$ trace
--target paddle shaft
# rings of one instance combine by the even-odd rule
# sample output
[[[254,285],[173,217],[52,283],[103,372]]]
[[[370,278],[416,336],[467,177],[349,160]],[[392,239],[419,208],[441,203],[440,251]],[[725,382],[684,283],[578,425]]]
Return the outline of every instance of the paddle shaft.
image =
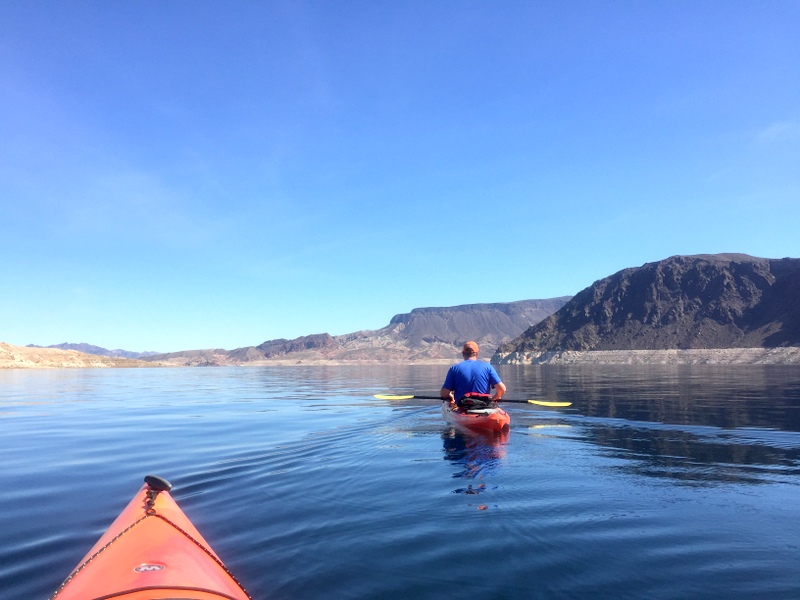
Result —
[[[526,399],[510,399],[502,398],[497,402],[510,403],[527,403],[531,401]],[[447,400],[446,398],[442,398],[437,396],[422,396],[414,395],[414,398],[419,399],[432,399]]]
[[[563,407],[570,406],[572,402],[556,402],[528,399],[510,399],[502,398],[499,402],[512,403],[529,403],[543,406],[558,407]],[[414,395],[401,395],[393,396],[376,394],[375,397],[382,399],[420,399],[441,400],[443,401],[448,399],[440,396]]]

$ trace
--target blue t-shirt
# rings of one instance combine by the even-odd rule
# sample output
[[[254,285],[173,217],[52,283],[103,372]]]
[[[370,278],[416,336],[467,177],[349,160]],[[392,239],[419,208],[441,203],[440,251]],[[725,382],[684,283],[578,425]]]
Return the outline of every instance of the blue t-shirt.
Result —
[[[491,364],[477,360],[464,360],[464,361],[451,366],[444,381],[443,388],[454,391],[455,400],[459,400],[469,393],[491,394],[491,387],[502,382]]]

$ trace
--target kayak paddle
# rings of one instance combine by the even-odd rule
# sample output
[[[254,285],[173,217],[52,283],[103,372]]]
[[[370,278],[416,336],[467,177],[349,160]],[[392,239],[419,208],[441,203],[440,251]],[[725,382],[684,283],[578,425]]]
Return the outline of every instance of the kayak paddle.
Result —
[[[527,403],[549,407],[564,407],[571,406],[572,402],[567,402],[547,401],[530,399],[526,400],[522,399],[510,399],[502,398],[499,402],[506,403]],[[411,395],[389,395],[377,394],[373,396],[378,399],[389,400],[424,399],[429,399],[444,400],[439,396]]]

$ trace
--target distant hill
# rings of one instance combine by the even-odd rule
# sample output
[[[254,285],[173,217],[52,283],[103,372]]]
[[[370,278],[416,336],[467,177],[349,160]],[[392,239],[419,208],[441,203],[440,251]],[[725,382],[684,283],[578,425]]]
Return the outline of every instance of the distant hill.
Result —
[[[396,315],[385,328],[377,330],[369,330],[336,336],[325,333],[309,335],[290,340],[282,339],[268,340],[257,346],[251,346],[228,351],[221,349],[184,351],[143,357],[147,360],[195,366],[239,364],[258,364],[336,362],[451,362],[459,357],[460,346],[471,338],[480,344],[482,357],[490,357],[499,344],[517,336],[531,325],[543,319],[560,308],[569,300],[569,296],[557,298],[504,303],[476,304],[438,308],[417,308],[408,313]]]
[[[800,346],[800,258],[764,259],[741,254],[676,256],[636,268],[629,268],[596,282],[576,295],[557,312],[530,328],[517,338],[501,345],[492,360],[496,363],[531,362],[546,352],[753,348]]]
[[[151,356],[159,353],[156,352],[136,352],[118,349],[110,350],[97,346],[86,343],[61,343],[61,344],[46,346],[41,346],[30,344],[26,347],[35,348],[52,348],[64,350],[74,350],[82,353],[102,356],[123,358],[136,359],[146,356]]]
[[[104,356],[99,356],[95,354],[84,353],[69,349],[65,350],[57,348],[44,348],[33,346],[20,347],[0,342],[0,369],[96,368],[152,367],[161,365],[127,358]]]

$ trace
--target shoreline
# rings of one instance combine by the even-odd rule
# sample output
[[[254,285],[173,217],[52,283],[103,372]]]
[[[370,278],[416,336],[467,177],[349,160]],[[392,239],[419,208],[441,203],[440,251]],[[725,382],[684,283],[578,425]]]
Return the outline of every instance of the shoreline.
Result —
[[[505,355],[497,365],[555,365],[578,364],[617,365],[703,365],[749,365],[782,364],[791,365],[800,364],[800,347],[765,348],[688,349],[652,350],[606,350],[584,351],[556,351],[516,353]]]

